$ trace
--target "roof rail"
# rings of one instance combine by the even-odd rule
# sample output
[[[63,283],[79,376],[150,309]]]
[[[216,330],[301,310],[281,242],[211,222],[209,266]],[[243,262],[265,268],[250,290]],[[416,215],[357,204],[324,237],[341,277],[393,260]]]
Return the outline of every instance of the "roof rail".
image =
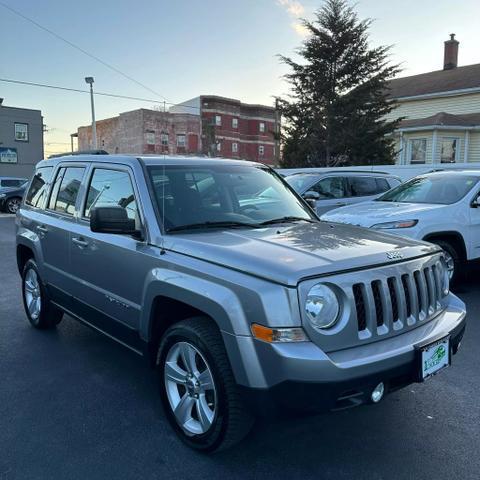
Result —
[[[67,156],[89,155],[109,155],[108,151],[98,149],[96,150],[87,150],[71,152],[67,152],[59,154],[58,154],[51,155],[47,158],[50,159]]]
[[[343,167],[338,167],[339,169],[335,170],[329,169],[325,167],[317,167],[319,168],[325,168],[325,170],[309,171],[298,171],[287,175],[291,176],[292,175],[301,175],[310,174],[312,175],[325,174],[351,173],[368,174],[394,175],[388,172],[382,171],[360,170],[349,170],[345,169],[345,170],[341,169]],[[316,167],[308,167],[308,169],[315,169]]]

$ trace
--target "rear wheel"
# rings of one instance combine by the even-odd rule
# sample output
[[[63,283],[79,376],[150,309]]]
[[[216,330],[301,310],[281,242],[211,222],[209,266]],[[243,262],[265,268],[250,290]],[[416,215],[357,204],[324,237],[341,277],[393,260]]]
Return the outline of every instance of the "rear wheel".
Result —
[[[20,207],[22,198],[18,197],[12,197],[6,201],[5,207],[7,212],[11,214],[16,214],[16,213]]]
[[[186,444],[195,449],[208,452],[223,450],[240,441],[249,431],[253,423],[253,419],[241,401],[220,333],[215,324],[209,318],[195,317],[181,322],[172,326],[166,333],[160,344],[158,355],[158,367],[161,395],[167,418],[178,435]]]
[[[62,319],[64,313],[52,304],[47,294],[46,290],[41,281],[37,266],[33,259],[29,259],[25,265],[22,276],[22,294],[25,311],[28,319],[32,326],[38,329],[43,329],[54,328]]]

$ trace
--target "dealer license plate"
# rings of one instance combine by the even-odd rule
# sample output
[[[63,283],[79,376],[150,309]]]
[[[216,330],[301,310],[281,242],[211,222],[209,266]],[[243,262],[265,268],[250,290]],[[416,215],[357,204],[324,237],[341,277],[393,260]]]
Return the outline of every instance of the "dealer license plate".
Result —
[[[425,379],[437,373],[441,370],[450,365],[450,351],[449,338],[447,337],[424,347],[421,350],[421,361],[422,365],[421,368],[422,378]]]

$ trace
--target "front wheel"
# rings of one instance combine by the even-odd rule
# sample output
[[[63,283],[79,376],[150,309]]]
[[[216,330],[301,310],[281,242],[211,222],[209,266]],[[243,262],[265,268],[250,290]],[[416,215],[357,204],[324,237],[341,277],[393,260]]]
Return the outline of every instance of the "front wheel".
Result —
[[[166,333],[160,345],[158,355],[158,367],[161,395],[167,418],[178,435],[186,444],[195,449],[208,452],[223,450],[240,441],[249,431],[253,423],[253,419],[241,401],[220,332],[211,319],[200,317],[196,317],[181,322],[172,326]]]
[[[444,256],[451,285],[460,282],[463,274],[462,269],[462,257],[454,246],[450,243],[446,241],[439,240],[434,242],[436,244],[444,250]]]

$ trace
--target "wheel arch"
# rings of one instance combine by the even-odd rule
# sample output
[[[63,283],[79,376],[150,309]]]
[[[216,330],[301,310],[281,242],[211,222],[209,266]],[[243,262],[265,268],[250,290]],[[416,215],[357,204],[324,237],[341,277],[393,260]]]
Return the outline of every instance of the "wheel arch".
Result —
[[[151,360],[151,353],[155,352],[162,335],[172,325],[187,318],[198,316],[207,317],[214,323],[222,333],[248,335],[249,331],[245,315],[239,299],[234,292],[219,284],[185,274],[157,268],[151,275],[146,287],[142,304],[143,310],[140,326],[140,335],[148,346],[148,353]]]
[[[35,254],[33,249],[29,246],[19,243],[16,248],[16,253],[17,267],[20,274],[22,274],[25,265],[29,259],[35,259]]]
[[[465,241],[461,233],[457,231],[443,231],[437,232],[430,233],[424,236],[423,240],[432,243],[434,243],[439,240],[450,243],[457,251],[463,260],[467,260],[467,250]]]

